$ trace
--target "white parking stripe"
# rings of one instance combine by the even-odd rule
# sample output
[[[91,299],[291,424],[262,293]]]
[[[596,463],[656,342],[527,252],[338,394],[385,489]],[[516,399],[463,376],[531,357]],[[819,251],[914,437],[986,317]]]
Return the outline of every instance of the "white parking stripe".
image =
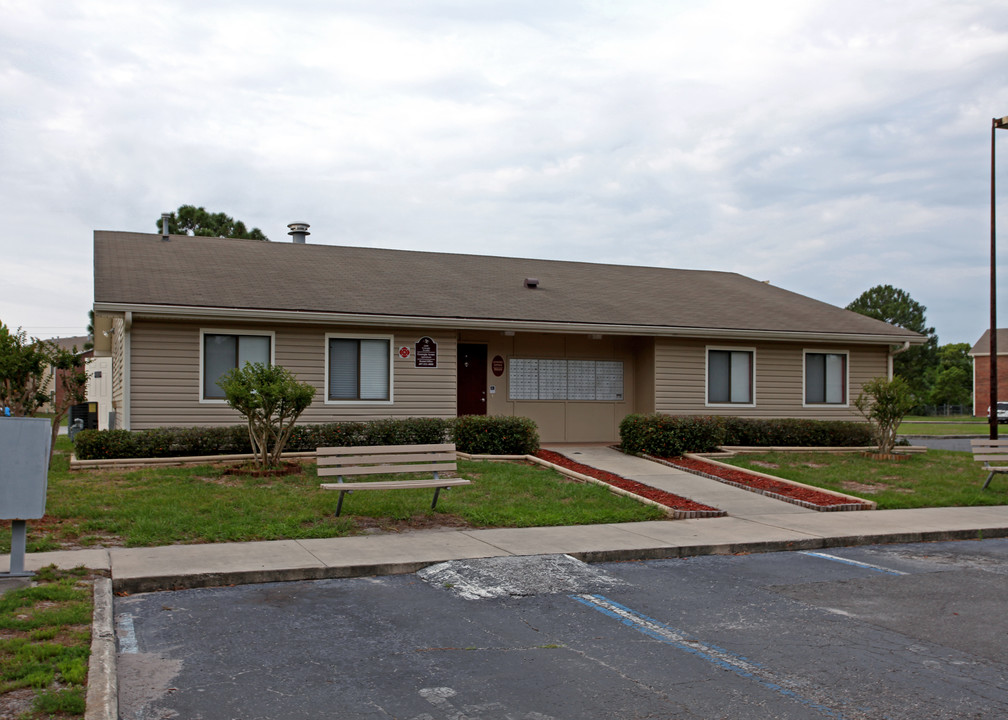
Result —
[[[116,621],[117,635],[119,642],[120,652],[126,654],[134,654],[138,653],[138,647],[132,615],[127,613],[122,613]]]
[[[841,720],[847,718],[842,713],[806,696],[811,688],[805,683],[795,682],[780,676],[759,664],[719,647],[689,637],[681,631],[641,614],[603,596],[583,594],[569,596],[575,600],[655,639],[685,651],[742,677],[749,678],[766,688],[798,702],[829,717]],[[799,687],[804,695],[798,692]]]
[[[899,571],[868,563],[862,562],[824,553],[809,551],[799,551],[800,554],[816,557],[859,567],[889,574],[898,575],[906,575],[906,572]]]

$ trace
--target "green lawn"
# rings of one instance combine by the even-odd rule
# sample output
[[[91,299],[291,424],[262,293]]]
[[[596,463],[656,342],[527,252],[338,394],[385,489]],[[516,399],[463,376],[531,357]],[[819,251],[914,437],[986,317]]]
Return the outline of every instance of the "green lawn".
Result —
[[[984,435],[988,433],[989,425],[986,418],[977,418],[967,415],[959,416],[906,416],[898,429],[898,434],[903,435]]]
[[[36,552],[66,548],[110,545],[145,546],[184,543],[222,542],[347,536],[371,530],[446,525],[481,527],[517,527],[609,523],[666,518],[660,510],[612,493],[602,487],[572,481],[552,470],[522,463],[459,461],[459,474],[472,480],[474,484],[441,492],[436,512],[429,509],[434,490],[404,490],[353,493],[345,498],[342,517],[333,517],[339,493],[321,490],[313,462],[304,464],[301,474],[265,478],[226,474],[223,467],[152,468],[131,470],[68,471],[69,441],[60,437],[49,480],[45,518],[28,522],[28,552]],[[0,550],[9,552],[10,526],[0,531]]]
[[[25,709],[16,716],[22,720],[41,720],[49,718],[76,718],[85,715],[85,694],[91,638],[92,588],[85,569],[57,570],[51,566],[36,573],[31,586],[10,590],[0,597],[0,695],[19,691],[27,695],[20,700]]]
[[[739,455],[725,461],[731,464],[819,487],[846,493],[877,502],[880,509],[990,505],[1008,504],[1008,476],[996,475],[987,491],[981,489],[987,474],[981,463],[973,461],[970,453],[930,450],[925,453],[910,455],[908,459],[897,461],[873,460],[860,453],[768,453]]]

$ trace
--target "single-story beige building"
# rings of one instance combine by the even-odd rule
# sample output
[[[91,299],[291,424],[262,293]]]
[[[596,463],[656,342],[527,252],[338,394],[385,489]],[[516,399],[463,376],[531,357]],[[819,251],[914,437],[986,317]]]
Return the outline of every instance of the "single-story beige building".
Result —
[[[852,403],[866,380],[891,373],[892,354],[925,338],[915,333],[733,273],[333,246],[303,242],[278,242],[99,231],[94,236],[96,354],[113,357],[113,405],[117,428],[235,424],[241,418],[227,406],[216,382],[224,371],[250,360],[281,364],[318,389],[315,400],[301,418],[306,423],[397,417],[478,414],[527,416],[537,423],[543,441],[614,441],[622,418],[631,413],[695,414],[860,419]]]

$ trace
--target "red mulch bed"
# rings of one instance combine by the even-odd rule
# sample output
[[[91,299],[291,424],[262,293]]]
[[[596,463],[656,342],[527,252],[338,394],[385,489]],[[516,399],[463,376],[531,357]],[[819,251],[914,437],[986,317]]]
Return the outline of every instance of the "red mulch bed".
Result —
[[[547,450],[539,450],[535,455],[548,462],[596,479],[675,510],[675,517],[716,517],[726,515],[724,511],[648,486],[638,482],[573,461],[563,455]]]
[[[741,469],[729,468],[692,458],[677,457],[675,458],[656,458],[661,462],[738,487],[760,493],[772,497],[815,509],[838,510],[850,510],[871,509],[871,504],[849,500],[826,493],[753,474]]]

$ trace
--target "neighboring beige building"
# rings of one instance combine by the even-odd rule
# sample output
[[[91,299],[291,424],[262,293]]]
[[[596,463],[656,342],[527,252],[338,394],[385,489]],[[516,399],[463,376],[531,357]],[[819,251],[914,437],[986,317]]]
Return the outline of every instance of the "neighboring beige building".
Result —
[[[112,398],[118,428],[236,424],[241,418],[227,407],[215,382],[225,370],[251,360],[281,364],[318,389],[316,399],[300,420],[309,423],[389,417],[478,414],[527,416],[538,424],[542,441],[616,441],[620,420],[630,412],[861,419],[852,404],[865,380],[890,374],[893,351],[925,340],[918,334],[735,274],[730,273],[198,237],[99,231],[95,233],[95,354],[113,357]]]

